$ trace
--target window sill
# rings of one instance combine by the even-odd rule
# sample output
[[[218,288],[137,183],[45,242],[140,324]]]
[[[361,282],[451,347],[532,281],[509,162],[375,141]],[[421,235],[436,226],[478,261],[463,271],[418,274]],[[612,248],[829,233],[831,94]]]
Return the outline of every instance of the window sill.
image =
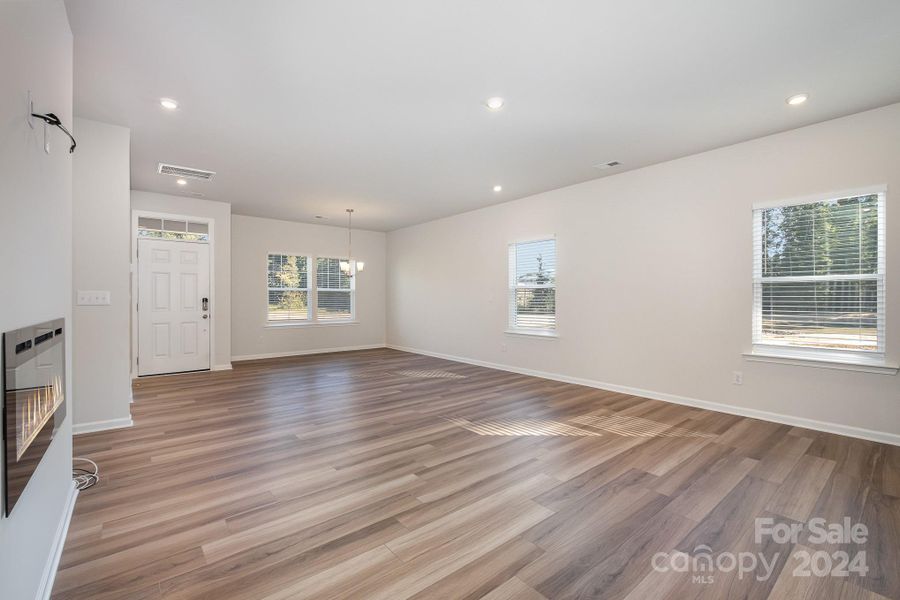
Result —
[[[267,322],[264,327],[267,328],[279,329],[284,328],[303,328],[326,327],[350,325],[355,325],[359,324],[359,320],[340,320],[336,321],[329,321],[325,322],[319,321],[302,322],[300,321],[278,322]]]
[[[873,358],[842,355],[838,356],[830,356],[824,353],[819,355],[812,353],[804,354],[796,352],[770,348],[756,348],[752,351],[743,353],[744,358],[750,361],[782,364],[807,367],[813,367],[861,372],[878,374],[895,375],[900,367],[886,363],[882,360]]]
[[[533,331],[529,330],[507,329],[504,333],[511,335],[516,335],[549,339],[558,339],[559,335],[556,331],[538,330]]]

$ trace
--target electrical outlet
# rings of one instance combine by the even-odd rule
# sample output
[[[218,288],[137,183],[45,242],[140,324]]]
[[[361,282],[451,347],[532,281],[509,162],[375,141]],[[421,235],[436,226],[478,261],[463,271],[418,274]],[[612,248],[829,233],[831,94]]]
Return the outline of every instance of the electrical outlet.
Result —
[[[507,350],[507,346],[504,342],[500,347],[501,352],[506,352]]]
[[[741,371],[734,371],[733,374],[733,381],[732,381],[734,385],[742,385],[743,381],[743,376]]]

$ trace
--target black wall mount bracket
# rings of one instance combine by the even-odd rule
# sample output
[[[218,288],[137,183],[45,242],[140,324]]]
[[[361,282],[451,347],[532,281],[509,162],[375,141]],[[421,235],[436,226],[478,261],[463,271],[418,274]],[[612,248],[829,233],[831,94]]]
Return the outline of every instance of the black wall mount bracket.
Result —
[[[69,137],[71,144],[69,150],[69,154],[73,153],[77,145],[75,138],[73,136],[62,123],[58,116],[53,113],[40,114],[36,113],[31,113],[31,116],[42,120],[47,124],[58,128]]]

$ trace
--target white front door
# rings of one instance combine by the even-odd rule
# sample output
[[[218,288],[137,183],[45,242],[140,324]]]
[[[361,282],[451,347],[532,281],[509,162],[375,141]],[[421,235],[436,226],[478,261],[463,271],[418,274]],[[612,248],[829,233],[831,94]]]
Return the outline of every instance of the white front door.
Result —
[[[210,369],[209,287],[209,246],[203,243],[150,239],[139,239],[138,247],[138,376]]]

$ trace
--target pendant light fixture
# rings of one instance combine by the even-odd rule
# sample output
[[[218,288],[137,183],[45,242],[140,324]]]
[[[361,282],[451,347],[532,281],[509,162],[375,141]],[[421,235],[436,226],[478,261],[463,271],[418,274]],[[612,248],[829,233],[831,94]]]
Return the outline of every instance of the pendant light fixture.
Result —
[[[353,277],[355,273],[363,272],[365,263],[361,261],[355,261],[352,256],[352,215],[355,209],[349,208],[346,211],[348,215],[348,247],[347,260],[340,260],[340,269],[343,274],[348,277]],[[351,267],[355,265],[355,269]]]

